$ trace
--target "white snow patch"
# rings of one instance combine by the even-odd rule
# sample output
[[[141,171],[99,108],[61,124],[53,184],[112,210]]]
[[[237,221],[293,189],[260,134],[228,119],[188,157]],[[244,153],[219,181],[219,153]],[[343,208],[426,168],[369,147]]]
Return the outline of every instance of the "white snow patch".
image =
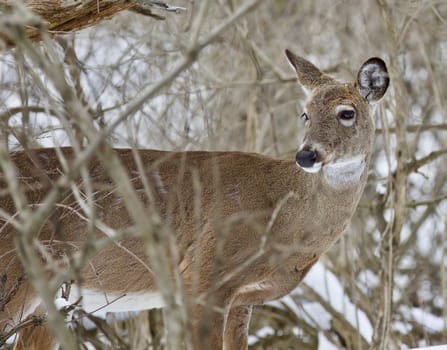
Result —
[[[358,284],[359,288],[361,288],[364,293],[368,293],[368,290],[375,287],[379,285],[380,281],[379,277],[372,271],[370,270],[364,270],[359,273],[359,274],[357,279],[359,283]]]
[[[410,319],[416,322],[422,326],[429,332],[440,332],[444,330],[447,325],[447,320],[445,320],[441,317],[431,314],[425,310],[421,308],[415,308],[417,307],[410,308],[407,306],[403,306],[399,309],[401,313],[410,320]]]
[[[324,330],[330,330],[332,316],[328,313],[326,309],[316,302],[309,302],[305,300],[296,302],[291,295],[287,295],[279,300],[271,302],[269,304],[279,308],[285,308],[280,304],[283,303],[284,304],[297,315],[298,318],[302,319],[309,324]]]
[[[426,219],[418,231],[417,238],[417,243],[418,251],[425,256],[429,256],[433,251],[433,245],[434,239],[436,235],[436,224],[435,220]]]
[[[305,312],[303,318],[307,319],[311,318],[313,323],[317,325],[322,329],[329,330],[331,327],[331,323],[332,317],[322,305],[318,303],[314,302],[302,303],[302,306]]]
[[[358,329],[360,333],[368,342],[372,341],[373,328],[365,313],[359,309],[356,305],[352,303],[348,297],[344,292],[343,286],[334,274],[325,268],[322,262],[318,262],[312,269],[309,274],[305,277],[304,282],[305,283],[328,301],[333,308],[344,315],[346,319],[354,328]]]
[[[393,330],[396,331],[400,332],[400,333],[405,335],[410,333],[412,329],[412,328],[411,324],[404,322],[397,321],[393,322]]]
[[[386,222],[390,223],[392,219],[394,216],[394,210],[391,208],[386,208],[383,213],[383,216]]]
[[[63,309],[63,308],[71,305],[66,299],[61,297],[62,298],[56,298],[54,301],[54,303],[57,309],[59,310]]]
[[[382,194],[382,195],[386,194],[387,190],[387,186],[385,182],[377,182],[376,187],[376,191],[378,194]]]
[[[338,350],[338,347],[337,347],[327,339],[323,332],[319,332],[318,335],[318,350]]]
[[[445,301],[442,297],[443,296],[437,295],[433,297],[433,305],[441,309],[444,307]]]
[[[270,335],[274,335],[275,333],[274,329],[271,327],[267,326],[260,329],[256,332],[256,335],[250,335],[248,339],[248,344],[251,345],[255,344],[258,340]]]

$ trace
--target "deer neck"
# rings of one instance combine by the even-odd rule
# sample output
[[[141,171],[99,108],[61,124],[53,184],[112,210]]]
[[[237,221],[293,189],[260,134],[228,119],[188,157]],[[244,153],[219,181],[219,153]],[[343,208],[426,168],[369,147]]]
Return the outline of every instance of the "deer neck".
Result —
[[[367,179],[369,156],[364,157],[358,156],[348,159],[341,160],[324,166],[320,172],[314,174],[305,172],[300,169],[294,169],[295,175],[295,188],[301,193],[305,192],[304,197],[311,202],[310,206],[315,214],[327,218],[330,222],[330,217],[333,216],[335,220],[349,220],[354,213],[363,192]]]
[[[326,233],[330,236],[338,236],[344,231],[355,212],[367,181],[368,165],[368,158],[360,157],[334,163],[328,166],[324,166],[314,179],[314,189],[315,197],[313,205],[315,214],[314,218],[319,220],[321,225],[319,227],[323,232],[329,228],[332,228]]]
[[[369,156],[356,156],[351,158],[342,159],[324,166],[315,179],[316,185],[317,185],[316,190],[320,192],[322,197],[326,198],[330,201],[334,199],[338,201],[340,205],[348,205],[353,207],[354,211],[362,194],[367,181],[367,177],[369,164]],[[350,203],[346,203],[345,201],[350,201]]]
[[[360,166],[362,171],[359,176],[354,169],[348,169],[356,164],[348,164],[347,172],[354,175],[346,174],[342,187],[338,181],[336,187],[332,181],[328,174],[323,171],[324,167],[317,173],[309,173],[299,168],[292,162],[288,162],[287,167],[282,169],[288,174],[280,178],[275,178],[273,203],[284,203],[276,219],[279,233],[275,241],[287,247],[297,247],[297,254],[292,255],[292,263],[298,263],[307,257],[307,251],[318,256],[327,251],[340,236],[347,226],[356,209],[366,182],[368,162],[365,158],[365,164]],[[286,202],[280,202],[292,191],[297,195]],[[335,169],[338,174],[340,169]]]

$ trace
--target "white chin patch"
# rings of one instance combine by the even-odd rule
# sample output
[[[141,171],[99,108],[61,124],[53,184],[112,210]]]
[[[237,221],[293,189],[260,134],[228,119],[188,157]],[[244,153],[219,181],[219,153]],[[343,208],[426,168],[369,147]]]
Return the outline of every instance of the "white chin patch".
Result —
[[[355,156],[357,157],[340,159],[326,164],[323,168],[323,173],[326,181],[330,186],[338,188],[343,187],[351,186],[359,183],[362,175],[365,169],[365,160],[363,156]]]
[[[322,167],[322,163],[320,162],[316,163],[313,163],[315,164],[311,167],[303,167],[297,163],[296,163],[298,167],[299,167],[305,171],[309,173],[316,173],[320,171]]]

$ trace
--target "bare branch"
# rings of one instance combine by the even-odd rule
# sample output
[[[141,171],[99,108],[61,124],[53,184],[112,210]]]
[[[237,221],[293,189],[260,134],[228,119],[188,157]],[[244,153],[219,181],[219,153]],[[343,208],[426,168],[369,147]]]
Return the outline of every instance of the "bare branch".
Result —
[[[447,154],[447,149],[443,149],[431,152],[426,156],[422,158],[412,161],[414,162],[407,163],[405,171],[409,174],[416,171],[423,166],[428,164],[435,160],[441,156]]]
[[[130,10],[158,19],[163,19],[165,18],[153,11],[154,7],[161,9],[165,11],[179,13],[187,9],[177,6],[172,6],[162,1],[138,0],[96,1],[98,0],[76,1],[55,1],[27,0],[24,5],[35,14],[41,18],[47,30],[52,34],[67,34],[96,24],[101,21],[111,18],[123,10]],[[41,40],[40,25],[37,21],[27,29],[27,35],[32,41]],[[7,12],[16,8],[19,4],[14,0],[0,0],[0,10]],[[0,34],[0,38],[5,37]]]
[[[447,124],[421,124],[419,125],[407,125],[406,127],[406,131],[409,132],[413,133],[417,132],[436,131],[446,131],[447,129]],[[382,134],[384,133],[384,129],[379,128],[375,130],[377,135]],[[389,128],[387,131],[390,133],[396,133],[396,128]]]

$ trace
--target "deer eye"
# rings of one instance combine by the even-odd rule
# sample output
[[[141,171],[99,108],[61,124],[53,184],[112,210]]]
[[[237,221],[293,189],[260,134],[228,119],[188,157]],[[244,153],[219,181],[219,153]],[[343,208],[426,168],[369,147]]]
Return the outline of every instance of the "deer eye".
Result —
[[[338,116],[341,119],[346,120],[350,120],[354,118],[355,116],[355,111],[351,110],[343,110],[345,111],[341,111]]]
[[[307,113],[303,112],[300,117],[300,118],[306,122],[309,121],[309,117],[308,117]]]
[[[355,121],[356,113],[356,111],[351,107],[349,108],[338,108],[337,114],[337,117],[341,124],[348,127],[353,125]],[[344,106],[337,106],[340,107],[346,107]]]

